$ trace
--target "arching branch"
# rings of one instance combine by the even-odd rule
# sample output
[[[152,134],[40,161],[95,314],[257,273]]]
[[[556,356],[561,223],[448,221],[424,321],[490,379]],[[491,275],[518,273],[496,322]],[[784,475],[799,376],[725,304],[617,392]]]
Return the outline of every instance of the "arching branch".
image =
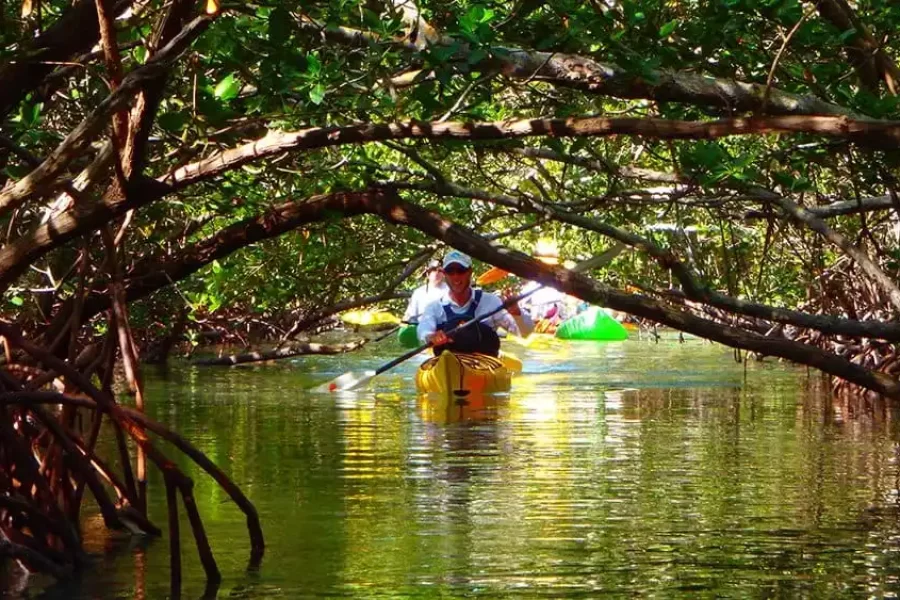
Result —
[[[91,48],[98,42],[99,30],[95,0],[77,0],[63,14],[60,18],[29,44],[16,56],[0,65],[0,81],[4,82],[0,89],[0,121],[31,91],[40,85],[44,78],[54,70],[57,64]],[[120,0],[113,3],[111,12],[113,16],[118,16],[132,4],[131,0]]]
[[[200,16],[187,26],[163,49],[144,65],[129,73],[123,80],[120,86],[97,106],[36,169],[4,191],[0,192],[0,215],[8,213],[33,197],[47,192],[71,161],[82,153],[105,125],[112,114],[124,108],[144,86],[153,84],[166,74],[181,54],[209,25],[211,18],[207,16]]]
[[[644,318],[733,347],[782,358],[815,367],[829,374],[890,397],[900,399],[900,384],[889,376],[867,370],[840,357],[811,346],[784,339],[775,339],[716,323],[643,296],[630,294],[611,289],[583,275],[577,274],[562,267],[546,265],[521,253],[503,248],[435,213],[401,200],[393,188],[383,188],[364,192],[335,194],[288,206],[279,207],[280,214],[301,214],[308,218],[320,218],[336,212],[346,215],[374,214],[391,223],[413,227],[477,258],[525,278],[535,280],[587,301]],[[271,225],[273,230],[285,228],[287,220],[281,221],[276,218]],[[253,231],[267,231],[261,221]]]
[[[686,71],[656,70],[634,74],[613,63],[605,63],[586,56],[556,52],[547,52],[499,46],[471,64],[469,60],[472,50],[466,43],[445,36],[429,45],[455,49],[449,60],[458,60],[477,70],[498,70],[508,77],[522,81],[537,80],[598,95],[627,99],[643,99],[665,102],[671,101],[722,109],[728,113],[758,111],[762,106],[766,85],[713,77]],[[332,42],[358,47],[376,44],[390,44],[414,53],[423,51],[419,43],[406,38],[386,39],[370,32],[339,26],[324,26],[304,17],[298,22],[301,29]],[[770,114],[789,115],[851,115],[850,111],[844,107],[821,100],[813,96],[802,96],[771,88],[765,107]]]
[[[664,269],[670,271],[678,280],[687,299],[716,307],[730,312],[779,323],[817,330],[827,334],[882,339],[889,341],[900,342],[900,325],[871,320],[863,321],[823,315],[814,315],[798,311],[750,302],[722,294],[703,285],[692,270],[673,254],[643,237],[585,216],[534,201],[527,202],[520,198],[472,189],[445,181],[441,184],[431,183],[409,183],[397,184],[398,188],[416,189],[446,195],[476,199],[517,208],[524,212],[538,212],[556,220],[598,233],[645,252]]]
[[[0,292],[4,289],[36,259],[76,236],[89,231],[132,208],[139,208],[172,192],[215,177],[249,163],[287,152],[297,152],[343,145],[402,139],[459,140],[477,141],[538,137],[607,137],[617,135],[636,135],[659,139],[714,139],[734,135],[748,135],[770,133],[808,133],[841,138],[884,147],[900,147],[900,122],[854,120],[843,117],[767,117],[700,122],[657,119],[610,119],[598,117],[563,119],[542,119],[490,122],[401,123],[315,128],[292,132],[271,132],[263,138],[213,155],[200,161],[177,169],[153,184],[146,181],[134,182],[125,198],[108,196],[94,206],[61,214],[35,229],[32,233],[0,248]]]

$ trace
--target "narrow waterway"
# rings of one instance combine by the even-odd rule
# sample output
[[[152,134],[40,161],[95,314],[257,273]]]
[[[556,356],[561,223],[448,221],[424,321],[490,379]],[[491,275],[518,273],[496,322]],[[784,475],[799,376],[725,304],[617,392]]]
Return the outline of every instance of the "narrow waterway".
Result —
[[[148,372],[149,407],[155,418],[181,432],[233,477],[258,508],[268,544],[261,568],[248,571],[249,544],[243,516],[206,475],[182,460],[196,482],[196,497],[224,580],[217,592],[219,598],[378,597],[593,597],[599,595],[678,597],[878,597],[894,595],[900,585],[900,521],[897,420],[885,406],[848,407],[829,398],[826,385],[805,370],[773,362],[737,364],[730,350],[694,340],[683,343],[671,338],[658,344],[634,340],[616,344],[562,343],[528,349],[507,347],[525,359],[525,370],[508,397],[475,398],[466,406],[438,406],[415,397],[414,361],[375,379],[367,390],[339,396],[310,393],[307,388],[351,369],[371,368],[401,352],[392,341],[355,355],[232,369],[173,366],[166,372]],[[96,555],[97,567],[73,586],[30,587],[30,594],[58,598],[162,598],[168,595],[168,543],[165,538],[145,541],[108,534],[97,517],[85,522],[88,550]],[[201,597],[205,585],[186,521],[182,526],[186,598]],[[166,525],[164,490],[157,474],[151,484],[153,521]]]

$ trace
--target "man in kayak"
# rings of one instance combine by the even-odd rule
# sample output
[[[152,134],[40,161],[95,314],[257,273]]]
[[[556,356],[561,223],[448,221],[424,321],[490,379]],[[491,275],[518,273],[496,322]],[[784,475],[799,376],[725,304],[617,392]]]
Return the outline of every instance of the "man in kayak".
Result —
[[[444,281],[444,274],[439,260],[432,260],[428,264],[424,272],[426,283],[414,290],[407,308],[403,316],[403,322],[410,324],[417,324],[427,305],[441,299],[449,289]]]
[[[522,304],[535,323],[535,330],[539,333],[554,333],[558,324],[575,313],[574,305],[578,300],[567,295],[550,286],[545,286],[535,281],[530,281],[521,289],[520,294],[530,294]],[[534,249],[534,256],[544,264],[553,265],[559,264],[559,257],[558,248],[555,242],[540,239]]]
[[[443,259],[443,271],[449,290],[439,301],[429,304],[421,316],[417,332],[420,342],[432,345],[436,355],[447,349],[459,352],[480,353],[495,356],[499,354],[500,341],[495,329],[499,327],[524,337],[530,334],[533,329],[533,323],[527,314],[523,315],[517,302],[478,323],[448,337],[447,332],[467,321],[479,318],[501,307],[504,302],[498,296],[472,287],[472,259],[464,253],[452,250]]]

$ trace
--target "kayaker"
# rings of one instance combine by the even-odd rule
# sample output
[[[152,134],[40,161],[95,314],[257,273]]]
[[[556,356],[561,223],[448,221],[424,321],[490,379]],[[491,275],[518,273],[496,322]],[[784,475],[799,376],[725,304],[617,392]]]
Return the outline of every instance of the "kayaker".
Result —
[[[530,281],[521,290],[521,294],[532,293],[522,304],[530,314],[531,318],[535,323],[535,329],[540,333],[553,333],[560,322],[571,315],[569,297],[565,294],[552,287],[543,285],[535,281]],[[535,247],[534,254],[535,258],[548,265],[554,265],[559,264],[559,258],[558,247],[553,241],[539,240]]]
[[[423,274],[426,279],[426,283],[414,290],[402,319],[405,323],[412,324],[418,323],[421,315],[428,304],[440,300],[449,289],[444,281],[444,275],[440,261],[436,259],[429,262]]]
[[[443,273],[449,289],[441,299],[428,305],[421,316],[417,332],[420,342],[431,344],[436,355],[447,349],[459,352],[478,353],[498,356],[500,343],[496,328],[501,327],[506,330],[524,337],[530,334],[533,329],[533,324],[529,316],[523,314],[516,303],[476,324],[448,337],[446,332],[463,323],[487,314],[501,307],[504,301],[495,294],[472,288],[472,259],[464,253],[454,250],[447,253],[442,262]]]

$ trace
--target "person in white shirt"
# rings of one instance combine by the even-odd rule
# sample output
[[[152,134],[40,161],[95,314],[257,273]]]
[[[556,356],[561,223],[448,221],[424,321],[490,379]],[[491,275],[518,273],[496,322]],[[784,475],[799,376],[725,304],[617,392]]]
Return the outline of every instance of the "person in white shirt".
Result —
[[[532,320],[536,322],[541,319],[563,319],[566,305],[566,295],[552,287],[546,286],[532,280],[521,289],[521,294],[531,294],[523,303],[530,313]]]
[[[472,287],[472,258],[454,249],[443,258],[443,270],[449,290],[441,299],[426,306],[419,322],[417,334],[420,342],[430,344],[437,355],[446,349],[462,352],[475,352],[498,356],[500,341],[495,329],[501,327],[512,333],[527,337],[533,329],[533,323],[528,315],[523,315],[516,302],[478,323],[448,337],[447,332],[463,323],[484,316],[502,307],[503,301],[496,295]]]
[[[426,283],[414,290],[402,319],[406,324],[417,324],[427,305],[441,299],[448,290],[447,285],[444,281],[444,274],[439,260],[431,260],[427,266],[424,275],[427,279]]]
[[[532,280],[524,286],[520,292],[522,294],[530,294],[523,302],[523,307],[529,312],[532,319],[536,323],[535,329],[541,333],[554,333],[558,324],[575,313],[574,309],[577,300],[552,287],[543,285]],[[536,245],[534,254],[535,258],[548,265],[554,265],[559,264],[559,257],[558,248],[555,242],[542,239]]]

